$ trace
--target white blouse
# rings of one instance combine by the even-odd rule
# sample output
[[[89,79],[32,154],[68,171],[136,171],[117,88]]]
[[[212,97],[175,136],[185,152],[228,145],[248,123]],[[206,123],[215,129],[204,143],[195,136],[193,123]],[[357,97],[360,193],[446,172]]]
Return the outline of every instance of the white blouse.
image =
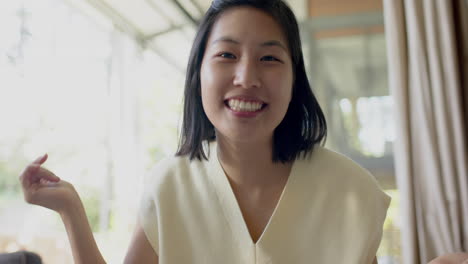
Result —
[[[308,158],[295,160],[289,177],[279,201],[263,233],[256,243],[253,242],[230,184],[217,158],[216,143],[211,143],[209,161],[191,161],[186,157],[169,158],[160,162],[151,170],[145,182],[145,192],[142,199],[139,218],[148,239],[158,256],[160,264],[182,264],[187,263],[212,264],[268,264],[300,264],[305,263],[332,264],[362,264],[371,263],[376,254],[382,235],[382,229],[390,199],[380,188],[372,175],[349,159],[339,154],[318,146]]]

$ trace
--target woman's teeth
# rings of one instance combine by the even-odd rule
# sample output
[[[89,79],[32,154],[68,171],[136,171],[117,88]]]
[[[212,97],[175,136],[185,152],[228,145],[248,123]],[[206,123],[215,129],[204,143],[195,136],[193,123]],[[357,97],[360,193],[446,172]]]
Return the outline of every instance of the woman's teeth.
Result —
[[[249,102],[233,99],[229,100],[228,101],[228,105],[232,110],[240,112],[253,112],[257,111],[261,109],[263,104],[258,102]]]

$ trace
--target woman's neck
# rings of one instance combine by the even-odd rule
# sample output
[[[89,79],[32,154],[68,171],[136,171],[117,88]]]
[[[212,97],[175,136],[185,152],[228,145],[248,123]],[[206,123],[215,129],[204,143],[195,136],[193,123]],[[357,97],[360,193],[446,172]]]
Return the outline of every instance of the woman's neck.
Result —
[[[272,162],[273,144],[272,139],[263,141],[256,141],[234,142],[218,136],[217,141],[217,148],[218,158],[225,172],[232,183],[240,187],[261,188],[273,184],[286,181],[293,163]]]

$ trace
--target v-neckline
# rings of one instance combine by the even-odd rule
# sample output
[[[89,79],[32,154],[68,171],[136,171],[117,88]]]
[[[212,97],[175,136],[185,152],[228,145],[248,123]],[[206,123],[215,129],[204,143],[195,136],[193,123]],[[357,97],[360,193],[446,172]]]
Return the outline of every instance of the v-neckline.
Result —
[[[273,232],[274,232],[274,224],[277,220],[279,212],[288,195],[288,190],[293,181],[292,180],[295,174],[296,161],[293,162],[288,178],[274,209],[265,227],[256,242],[254,242],[233,190],[228,178],[218,158],[216,143],[211,143],[210,146],[209,160],[210,166],[209,176],[212,180],[225,217],[231,227],[233,236],[240,235],[239,239],[243,245],[250,245],[257,246],[262,243],[264,237]]]

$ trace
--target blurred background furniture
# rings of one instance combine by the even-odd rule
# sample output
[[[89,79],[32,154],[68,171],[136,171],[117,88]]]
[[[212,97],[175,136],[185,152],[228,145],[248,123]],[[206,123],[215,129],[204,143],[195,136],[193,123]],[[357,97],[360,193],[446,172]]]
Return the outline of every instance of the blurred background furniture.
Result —
[[[42,261],[40,256],[33,252],[25,251],[17,251],[19,252],[7,253],[0,253],[0,264],[42,264]]]

